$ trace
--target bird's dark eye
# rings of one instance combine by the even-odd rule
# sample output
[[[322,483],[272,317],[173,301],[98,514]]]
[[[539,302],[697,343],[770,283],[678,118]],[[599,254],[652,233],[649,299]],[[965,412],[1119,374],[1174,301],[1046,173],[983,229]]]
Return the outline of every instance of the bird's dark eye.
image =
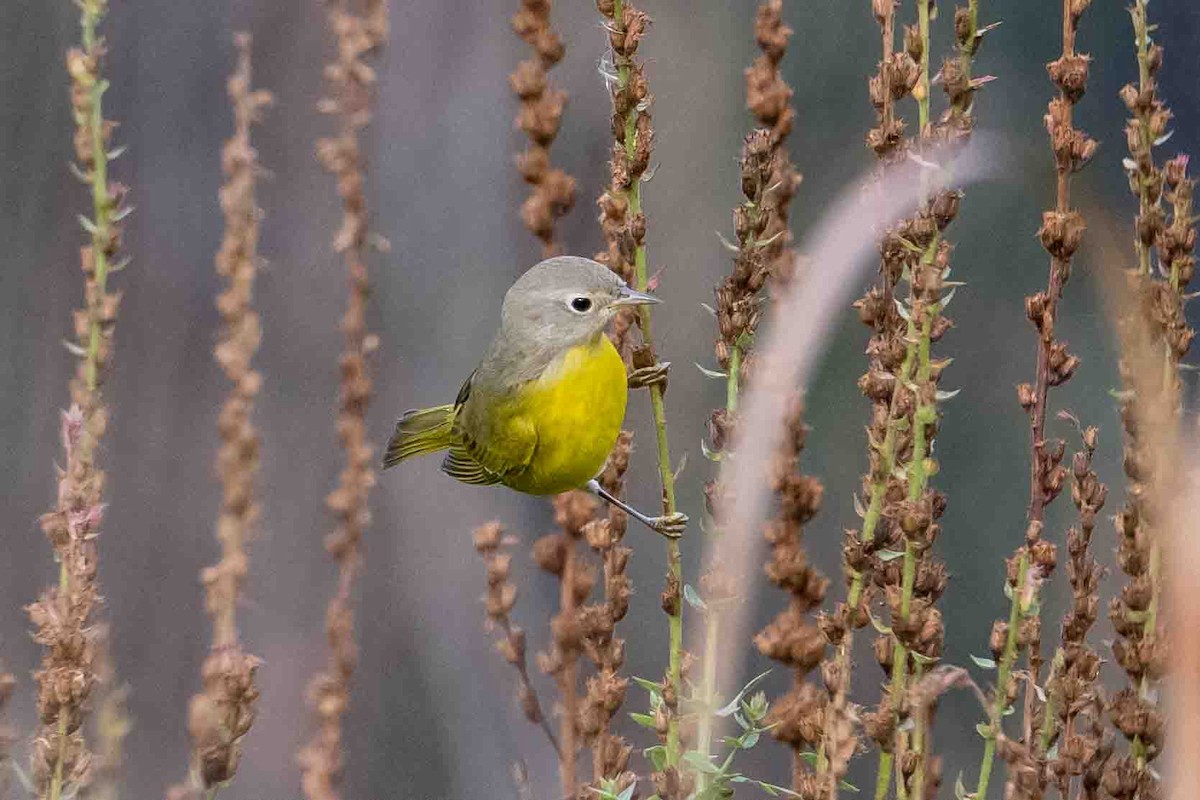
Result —
[[[592,308],[592,300],[587,297],[581,296],[576,296],[570,300],[570,307],[575,311],[579,313],[584,313],[588,311]]]

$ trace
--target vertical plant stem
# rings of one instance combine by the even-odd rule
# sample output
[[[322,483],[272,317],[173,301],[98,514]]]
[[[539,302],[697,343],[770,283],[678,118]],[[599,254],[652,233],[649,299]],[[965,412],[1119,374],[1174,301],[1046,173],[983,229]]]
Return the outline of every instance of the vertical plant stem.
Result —
[[[91,241],[80,253],[84,279],[84,309],[75,316],[75,336],[69,350],[79,358],[71,385],[72,408],[63,414],[61,436],[67,460],[59,473],[56,509],[41,517],[41,526],[53,548],[59,565],[57,585],[44,591],[37,602],[28,607],[36,641],[44,647],[41,668],[34,674],[39,685],[38,703],[42,726],[34,740],[33,769],[37,796],[55,800],[80,789],[88,777],[87,762],[91,757],[81,728],[89,710],[88,699],[96,680],[97,642],[93,612],[100,599],[95,578],[97,563],[96,543],[103,514],[103,474],[96,461],[108,417],[101,391],[111,348],[119,298],[106,291],[120,239],[120,222],[130,210],[122,207],[125,188],[108,182],[108,161],[117,155],[108,151],[112,126],[103,119],[103,97],[109,85],[102,72],[105,47],[97,28],[107,12],[107,0],[83,0],[77,4],[80,10],[81,46],[67,52],[75,133],[74,138],[75,174],[90,189],[91,213],[79,218]]]
[[[986,739],[980,766],[975,795],[978,800],[986,800],[996,749],[996,742],[1007,701],[1008,688],[1018,652],[1018,637],[1020,625],[1024,612],[1022,597],[1026,596],[1026,588],[1029,565],[1028,555],[1022,555],[1017,568],[1017,582],[1013,592],[1013,600],[1010,610],[1004,647],[998,666],[996,689],[989,715],[989,735]]]
[[[676,538],[667,543],[668,571],[663,605],[668,614],[668,646],[667,693],[677,705],[682,689],[682,592],[683,578],[680,546]],[[677,514],[674,478],[670,459],[662,380],[649,384],[652,414],[655,428],[657,459],[662,491],[662,507],[665,516]],[[627,161],[635,161],[639,143],[638,120],[644,113],[639,106],[625,112],[623,134],[624,154]],[[678,769],[680,758],[678,707],[670,709],[666,746],[666,764],[670,767]],[[633,276],[636,290],[646,291],[648,287],[647,256],[643,237],[636,236]],[[627,220],[642,219],[642,176],[639,171],[631,180],[626,197],[628,203]],[[637,319],[648,354],[653,355],[652,313],[647,305],[639,306]],[[630,86],[632,72],[629,58],[617,54],[618,77],[617,93],[625,92]],[[612,19],[616,25],[623,26],[627,3],[623,0],[614,0]]]

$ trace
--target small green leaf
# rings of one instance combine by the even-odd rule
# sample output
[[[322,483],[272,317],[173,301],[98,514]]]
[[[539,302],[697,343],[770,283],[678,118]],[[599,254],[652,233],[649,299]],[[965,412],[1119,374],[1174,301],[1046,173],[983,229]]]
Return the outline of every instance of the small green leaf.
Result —
[[[939,659],[935,657],[930,657],[915,651],[911,651],[911,655],[916,663],[927,666],[936,663]]]
[[[983,723],[978,723],[975,728],[978,734],[985,740],[990,740],[994,737],[990,725]]]
[[[961,772],[959,772],[956,778],[954,789],[954,795],[957,800],[968,800],[968,797]]]
[[[740,247],[729,240],[719,231],[715,231],[716,234],[724,248],[733,253],[740,253]]]
[[[1009,705],[1002,711],[1002,716],[1006,717],[1011,715],[1015,713],[1015,709],[1013,705]]]
[[[761,734],[757,731],[750,731],[741,739],[741,748],[747,750],[753,748],[758,742]]]
[[[88,234],[93,235],[97,234],[97,226],[87,217],[81,214],[77,215],[78,222]]]
[[[859,793],[860,789],[856,786],[852,784],[845,780],[841,780],[839,784],[841,789],[853,793]]]
[[[857,492],[852,494],[854,510],[857,516],[862,519],[865,519],[866,511],[864,508]]]
[[[696,367],[707,377],[713,379],[727,379],[729,375],[725,372],[717,370],[711,370],[694,361]]]
[[[715,463],[722,461],[725,456],[725,451],[717,451],[710,448],[706,440],[702,438],[701,443],[702,454],[709,460]]]
[[[981,657],[971,654],[970,657],[973,662],[980,668],[989,670],[994,669],[997,667],[996,661],[994,659]]]
[[[632,720],[639,725],[648,728],[653,729],[656,727],[655,718],[648,714],[634,712],[629,715]]]
[[[956,389],[947,391],[937,390],[935,394],[935,398],[937,402],[944,402],[954,398],[960,393],[961,389]]]
[[[880,633],[886,635],[892,635],[892,629],[868,611],[868,617],[873,627]]]
[[[128,145],[122,145],[108,151],[106,154],[107,160],[112,161],[118,159],[127,151]]]
[[[650,762],[656,772],[664,769],[666,762],[666,748],[662,745],[657,745],[645,749],[643,752],[644,757]]]
[[[651,696],[657,696],[661,697],[662,688],[659,683],[635,676],[631,678],[642,688],[651,694]]]
[[[896,237],[904,249],[914,253],[923,253],[922,249],[914,243],[903,237]]]
[[[684,598],[689,605],[698,610],[704,610],[708,607],[691,584],[685,584],[683,591]]]
[[[632,800],[636,787],[636,782],[631,784],[617,796],[617,800]]]
[[[69,340],[63,339],[61,342],[65,349],[73,355],[80,358],[84,358],[87,354],[87,350],[78,344]]]
[[[816,752],[810,751],[803,751],[796,754],[810,766],[815,767],[818,762],[819,756]]]
[[[737,711],[744,695],[753,687],[770,673],[770,669],[763,672],[748,682],[729,703],[714,713],[721,717],[728,717]]]
[[[717,313],[714,307],[713,307],[707,303],[701,302],[700,304],[702,308],[706,310],[709,314],[715,317]]]
[[[910,322],[912,321],[911,314],[906,308],[900,299],[894,299],[895,306],[900,317],[904,320]]]
[[[1160,146],[1170,140],[1176,131],[1172,129],[1162,135],[1156,138],[1153,143],[1154,146]]]
[[[877,551],[876,556],[882,562],[887,563],[905,556],[904,551],[899,551],[887,549]]]
[[[760,248],[764,248],[775,242],[777,240],[785,233],[786,229],[786,227],[767,239],[756,241],[753,247]]]

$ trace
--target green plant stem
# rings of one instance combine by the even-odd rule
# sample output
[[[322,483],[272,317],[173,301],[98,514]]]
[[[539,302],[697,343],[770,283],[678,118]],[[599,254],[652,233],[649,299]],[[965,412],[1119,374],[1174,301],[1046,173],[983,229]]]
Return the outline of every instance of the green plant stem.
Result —
[[[1028,609],[1024,607],[1025,586],[1029,568],[1029,558],[1027,552],[1021,556],[1018,566],[1016,584],[1013,588],[1005,645],[997,671],[997,680],[992,708],[990,712],[989,731],[980,765],[978,782],[975,793],[976,800],[986,800],[987,792],[995,756],[996,739],[1001,727],[1001,722],[1007,702],[1007,687],[1019,650],[1017,645],[1019,625]]]
[[[670,539],[667,544],[668,564],[668,591],[676,592],[675,613],[669,615],[668,647],[669,653],[667,680],[677,703],[681,695],[682,640],[683,636],[681,592],[683,581],[680,547],[677,539]],[[675,514],[677,510],[673,471],[671,467],[662,384],[656,383],[649,386],[652,412],[656,433],[658,464],[662,489],[662,505],[665,516]],[[680,759],[678,708],[672,708],[669,716],[666,746],[666,764],[678,768]],[[646,292],[648,281],[646,254],[644,243],[638,243],[635,253],[635,289]],[[627,157],[633,158],[636,148],[636,122],[640,112],[635,111],[626,117],[624,144]],[[632,219],[641,213],[641,178],[635,176],[628,192],[628,217]],[[652,316],[649,306],[639,306],[639,326],[646,344],[653,347]],[[626,63],[618,65],[618,85],[622,91],[628,86],[631,67]],[[624,0],[614,0],[614,19],[620,21],[623,15]]]
[[[105,144],[102,98],[105,88],[105,82],[97,79],[91,88],[90,127],[93,165],[89,177],[93,208],[91,243],[95,285],[95,295],[84,297],[89,319],[85,364],[85,378],[89,394],[96,393],[99,383],[99,354],[101,321],[97,312],[105,294],[108,274],[107,250],[110,234],[110,205],[107,178],[107,150]],[[63,791],[67,741],[66,718],[60,710],[57,722],[58,745],[48,796],[50,800],[60,800]],[[85,52],[92,53],[97,45],[97,28],[104,11],[104,2],[89,0],[81,4],[81,39]],[[70,592],[70,574],[65,560],[59,559],[59,592],[64,595]],[[90,435],[86,430],[80,440],[84,447],[91,447]]]

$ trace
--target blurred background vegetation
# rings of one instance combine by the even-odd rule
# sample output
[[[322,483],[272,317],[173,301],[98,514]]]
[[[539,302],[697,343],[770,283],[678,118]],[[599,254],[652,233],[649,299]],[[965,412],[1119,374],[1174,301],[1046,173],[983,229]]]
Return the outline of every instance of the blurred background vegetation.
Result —
[[[233,63],[232,30],[255,35],[256,83],[278,98],[254,139],[271,177],[260,188],[266,267],[257,294],[265,331],[259,363],[266,382],[257,417],[263,436],[264,515],[241,620],[246,647],[264,658],[260,720],[249,737],[236,795],[267,798],[296,795],[293,752],[307,727],[301,688],[323,656],[320,623],[333,572],[319,543],[328,525],[321,501],[340,463],[332,423],[344,279],[327,243],[339,213],[330,180],[315,162],[312,142],[331,125],[314,112],[326,44],[319,3],[144,0],[115,4],[105,30],[111,44],[106,114],[122,123],[115,140],[130,147],[112,175],[133,188],[125,247],[134,263],[112,283],[124,293],[109,400],[114,416],[103,456],[110,480],[100,577],[112,623],[118,674],[130,685],[129,795],[152,797],[184,772],[188,749],[183,718],[208,638],[196,571],[214,558],[216,416],[223,386],[210,352],[216,337],[219,147],[232,128],[223,83]],[[393,247],[375,260],[371,327],[382,339],[371,427],[380,444],[400,410],[451,399],[494,331],[503,290],[540,252],[516,215],[526,190],[511,163],[522,144],[505,75],[527,52],[507,24],[516,3],[392,1],[392,41],[381,58],[379,110],[367,135],[373,226]],[[470,529],[496,515],[529,542],[552,526],[547,503],[501,490],[460,487],[428,460],[380,477],[362,584],[361,663],[348,733],[347,797],[510,797],[509,764],[525,757],[538,784],[553,774],[554,758],[512,704],[510,675],[482,632],[482,567],[470,546]],[[1034,335],[1024,319],[1022,296],[1045,284],[1046,258],[1033,234],[1053,197],[1053,167],[1041,119],[1052,89],[1043,65],[1058,54],[1058,6],[1037,0],[982,2],[981,20],[1004,22],[981,49],[976,70],[997,76],[976,103],[979,128],[1002,133],[1002,178],[969,191],[953,229],[955,277],[968,282],[949,311],[957,324],[940,349],[956,359],[942,383],[963,392],[945,407],[936,484],[950,498],[939,545],[953,576],[944,603],[950,664],[985,650],[990,623],[1004,607],[1001,562],[1024,532],[1028,427],[1013,386],[1033,376]],[[0,442],[0,521],[0,654],[22,681],[12,713],[20,730],[31,730],[34,712],[28,675],[38,659],[23,610],[54,571],[35,519],[51,504],[60,410],[73,360],[60,344],[80,296],[76,218],[85,196],[68,173],[71,124],[62,55],[77,36],[77,12],[69,2],[14,1],[0,30]],[[702,484],[711,467],[699,454],[707,415],[724,390],[690,365],[711,365],[712,318],[701,308],[729,260],[713,231],[728,231],[737,192],[737,153],[747,129],[742,71],[752,57],[753,1],[647,2],[655,23],[642,47],[653,92],[658,171],[646,190],[651,270],[662,268],[659,352],[675,364],[666,404],[676,458],[687,452],[681,507],[698,520]],[[869,3],[787,2],[784,15],[797,32],[783,65],[799,116],[790,151],[805,180],[792,206],[800,243],[809,223],[875,161],[861,141],[873,118],[865,87],[879,54]],[[825,572],[835,577],[842,529],[854,523],[852,497],[865,463],[866,402],[855,387],[867,334],[850,310],[809,396],[805,469],[825,481],[827,502],[805,538]],[[560,227],[568,252],[590,256],[602,246],[593,203],[606,179],[609,106],[597,65],[606,43],[592,3],[559,1],[554,14],[568,51],[553,77],[571,96],[553,159],[579,180],[578,206]],[[1083,17],[1079,46],[1096,60],[1076,119],[1103,147],[1074,186],[1090,225],[1130,229],[1133,209],[1122,170],[1124,109],[1115,92],[1137,72],[1123,3],[1104,0]],[[1084,250],[1062,307],[1059,330],[1085,364],[1052,402],[1102,429],[1098,465],[1117,505],[1122,481],[1112,345]],[[1152,7],[1167,56],[1160,83],[1179,130],[1164,152],[1200,152],[1200,6],[1177,0]],[[633,608],[625,628],[631,674],[657,676],[667,652],[658,601],[665,556],[652,535],[631,527]],[[936,738],[950,765],[976,763],[978,708],[965,696],[947,698]],[[634,504],[653,508],[657,491],[646,400],[635,394],[630,419],[640,442],[630,474]],[[556,585],[518,557],[519,617],[539,646]],[[788,751],[770,744],[755,751],[755,776],[783,780]],[[728,642],[727,663],[765,669],[749,643]],[[934,58],[950,52],[950,13],[936,22]],[[865,656],[855,687],[871,702],[875,669]],[[1115,539],[1108,522],[1098,527],[1097,556],[1108,559]],[[1055,504],[1047,530],[1060,535],[1071,504]],[[757,614],[765,620],[780,599],[764,591]],[[634,688],[624,710],[637,710],[645,698]]]

